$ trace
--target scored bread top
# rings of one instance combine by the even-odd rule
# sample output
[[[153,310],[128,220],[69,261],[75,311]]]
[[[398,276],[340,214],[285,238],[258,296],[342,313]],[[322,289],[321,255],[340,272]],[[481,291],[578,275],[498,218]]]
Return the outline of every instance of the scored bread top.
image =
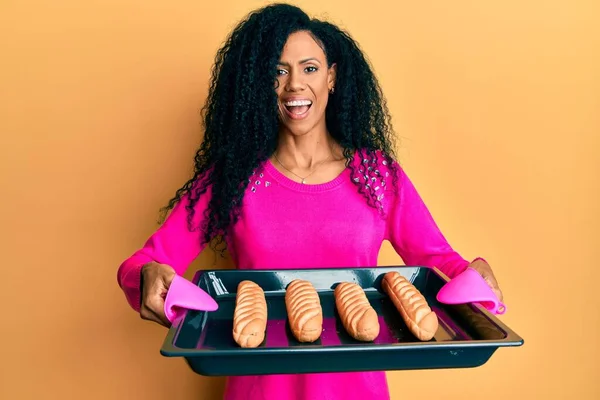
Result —
[[[262,329],[263,331],[267,318],[267,306],[263,289],[258,285],[251,281],[243,281],[239,283],[236,299],[236,305],[234,313],[234,332],[241,334],[255,334]]]
[[[309,281],[298,279],[290,283],[287,288],[285,297],[286,307],[288,311],[289,320],[292,330],[299,334],[316,331],[321,331],[323,318],[319,295],[313,285]]]

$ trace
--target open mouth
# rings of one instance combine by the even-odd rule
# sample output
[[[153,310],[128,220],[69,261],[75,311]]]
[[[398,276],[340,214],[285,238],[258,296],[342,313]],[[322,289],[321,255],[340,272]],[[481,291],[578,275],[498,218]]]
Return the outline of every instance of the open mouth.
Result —
[[[289,101],[283,103],[286,112],[291,119],[302,119],[306,117],[312,105],[312,101],[308,100],[295,100]]]

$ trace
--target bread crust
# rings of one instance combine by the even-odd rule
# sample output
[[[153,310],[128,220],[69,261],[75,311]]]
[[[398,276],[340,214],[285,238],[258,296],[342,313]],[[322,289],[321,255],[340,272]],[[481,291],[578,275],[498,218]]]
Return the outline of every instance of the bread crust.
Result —
[[[439,322],[436,314],[431,309],[425,298],[417,288],[397,271],[393,271],[385,274],[382,280],[381,286],[384,291],[390,298],[411,332],[415,337],[422,341],[427,341],[433,338],[439,326]]]
[[[380,326],[377,314],[371,305],[362,288],[358,284],[347,282],[342,282],[336,286],[334,293],[336,308],[345,329],[354,339],[361,341],[373,341],[379,334],[380,330]]]
[[[258,285],[251,281],[246,280],[238,283],[233,321],[233,337],[235,341],[240,347],[247,348],[254,348],[259,346],[264,340],[266,332],[267,316],[267,305],[263,289]]]
[[[296,279],[290,283],[286,289],[285,301],[289,324],[294,337],[300,342],[314,342],[321,336],[323,321],[323,314],[319,296],[316,290],[312,284],[306,280]]]

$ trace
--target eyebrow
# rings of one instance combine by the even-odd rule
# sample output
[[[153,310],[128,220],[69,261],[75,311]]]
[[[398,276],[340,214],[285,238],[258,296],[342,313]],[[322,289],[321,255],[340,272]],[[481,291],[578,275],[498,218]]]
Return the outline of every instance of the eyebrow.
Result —
[[[299,62],[299,64],[304,64],[310,61],[314,61],[318,63],[319,64],[321,64],[321,62],[317,59],[313,57],[305,59],[304,59]],[[289,63],[280,61],[277,65],[288,66],[289,68],[290,64]]]

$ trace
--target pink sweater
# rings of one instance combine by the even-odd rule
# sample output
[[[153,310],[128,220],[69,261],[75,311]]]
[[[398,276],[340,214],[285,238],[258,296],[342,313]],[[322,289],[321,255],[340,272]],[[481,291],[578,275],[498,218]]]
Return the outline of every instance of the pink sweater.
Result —
[[[315,185],[300,184],[286,177],[268,161],[252,175],[245,197],[241,218],[231,231],[228,249],[238,269],[287,269],[327,267],[377,266],[378,254],[383,241],[388,240],[407,265],[436,266],[451,278],[465,269],[469,262],[455,252],[441,233],[415,188],[403,170],[399,169],[397,190],[393,190],[392,177],[385,166],[379,167],[377,178],[366,186],[364,178],[360,181],[369,189],[384,195],[382,199],[385,218],[381,218],[375,209],[369,206],[354,184],[348,168],[332,181]],[[290,400],[343,400],[361,399],[380,400],[389,399],[385,372],[371,372],[256,376],[230,377],[227,382],[225,400],[257,400],[267,399]],[[181,275],[204,248],[199,245],[198,233],[190,233],[186,227],[185,197],[174,209],[165,222],[147,241],[144,246],[123,262],[118,271],[118,282],[132,308],[139,312],[140,298],[140,271],[143,264],[153,261],[170,265]],[[209,190],[197,205],[196,215],[201,215],[211,195]],[[355,165],[365,169],[370,166],[355,156]]]

